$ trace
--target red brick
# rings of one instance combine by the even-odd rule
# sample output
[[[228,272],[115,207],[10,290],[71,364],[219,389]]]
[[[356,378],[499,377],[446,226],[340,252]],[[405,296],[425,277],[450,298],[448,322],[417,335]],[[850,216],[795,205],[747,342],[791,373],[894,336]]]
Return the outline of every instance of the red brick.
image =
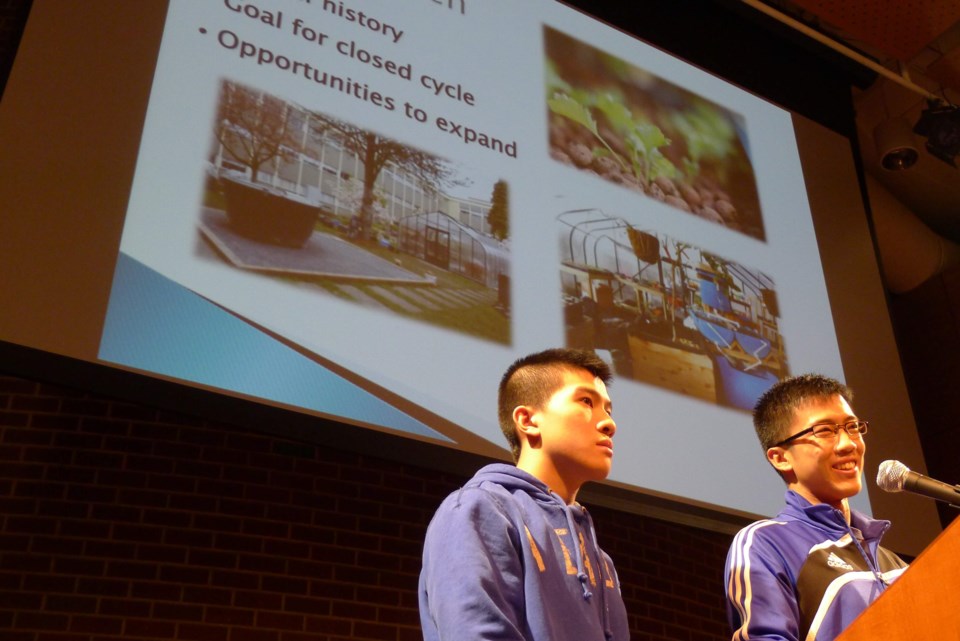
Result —
[[[3,473],[6,478],[19,480],[32,479],[42,479],[44,475],[45,466],[31,463],[27,463],[5,462],[3,466]]]
[[[205,608],[204,620],[206,623],[227,625],[234,626],[243,626],[247,627],[253,625],[255,616],[255,612],[249,609],[230,607],[211,607],[209,606]]]
[[[232,569],[237,568],[238,560],[237,554],[230,552],[222,552],[210,550],[191,550],[188,554],[188,564],[194,567],[213,567],[227,569]]]
[[[130,599],[104,598],[99,599],[99,614],[107,616],[121,616],[128,620],[128,625],[130,621],[134,621],[138,618],[145,618],[149,616],[151,609],[151,603],[147,601]],[[126,634],[131,634],[128,627]]]
[[[303,630],[305,626],[304,616],[296,614],[288,614],[266,611],[261,611],[257,613],[256,622],[257,627],[263,628],[283,630]]]
[[[268,555],[280,556],[284,558],[295,559],[309,558],[310,552],[310,545],[306,543],[286,540],[269,539],[264,541],[263,548],[263,552]]]
[[[352,627],[352,623],[350,620],[324,616],[322,617],[310,617],[306,619],[306,627],[308,632],[331,635],[331,638],[336,635],[345,637],[350,634]]]
[[[14,628],[24,630],[67,630],[69,619],[68,615],[54,615],[49,613],[32,611],[21,611],[16,613],[14,620]]]
[[[178,625],[178,632],[177,637],[178,641],[227,641],[229,637],[229,628],[222,626],[182,623]]]
[[[137,582],[130,585],[129,592],[130,597],[138,599],[146,599],[160,601],[179,601],[182,594],[183,588],[179,583],[147,582]]]
[[[178,603],[160,602],[153,605],[153,617],[166,620],[185,621],[198,622],[203,620],[204,608],[200,606]]]
[[[247,534],[266,537],[286,538],[290,530],[290,524],[282,522],[264,520],[260,519],[244,519],[242,527],[244,533]]]
[[[152,421],[156,420],[157,410],[140,405],[128,404],[114,402],[110,404],[110,416],[114,418],[120,419],[144,421]]]
[[[26,412],[4,411],[0,411],[0,426],[10,426],[23,427],[30,424],[30,414]]]
[[[271,630],[272,631],[247,628],[233,628],[230,632],[229,641],[279,641],[279,631]]]
[[[90,416],[105,416],[109,407],[109,403],[103,400],[99,400],[88,398],[67,398],[62,401],[61,408],[61,413],[68,415],[72,414],[89,417]]]
[[[265,542],[263,538],[255,536],[239,535],[219,533],[215,536],[214,543],[214,547],[219,550],[229,550],[239,552],[259,553],[263,551]]]
[[[174,622],[149,619],[126,618],[123,633],[124,637],[132,638],[169,639],[173,639],[177,638],[177,626]]]
[[[223,430],[217,429],[206,429],[200,426],[192,426],[185,425],[180,429],[179,438],[181,442],[207,446],[223,447],[227,440],[227,437]]]
[[[287,594],[304,595],[308,593],[308,588],[309,584],[306,580],[283,577],[264,576],[262,582],[263,589],[268,591],[279,592]]]
[[[9,591],[0,591],[0,601],[5,609],[25,611],[35,611],[41,609],[44,599],[44,595],[36,593],[32,593]]]
[[[81,578],[77,580],[77,591],[84,594],[118,597],[126,596],[130,589],[129,582],[113,579]]]
[[[163,566],[160,571],[160,578],[162,581],[179,584],[209,585],[210,571],[207,569],[196,568],[187,566]]]
[[[152,580],[157,578],[158,570],[156,564],[148,563],[136,562],[125,559],[118,561],[109,563],[107,574],[113,578],[123,578],[144,581]]]
[[[33,514],[36,508],[37,502],[31,498],[14,498],[0,497],[0,514],[7,516],[15,514],[21,515],[28,514]],[[0,539],[0,543],[7,538],[5,537]],[[0,549],[11,549],[13,548],[0,547]]]
[[[354,639],[364,639],[388,641],[395,641],[396,635],[396,630],[393,626],[362,622],[355,622],[353,630]]]
[[[194,516],[186,512],[163,509],[144,509],[142,517],[142,522],[146,525],[152,525],[165,527],[175,527],[182,528],[189,527]]]
[[[97,612],[97,602],[96,598],[88,596],[70,595],[58,595],[54,594],[45,596],[44,609],[47,611],[91,614]]]
[[[258,610],[262,609],[279,610],[285,602],[294,597],[286,597],[277,593],[269,593],[257,591],[238,590],[234,592],[234,604],[238,607],[244,607]],[[313,601],[310,601],[311,605],[315,605]]]
[[[221,587],[225,587],[237,590],[249,590],[259,588],[260,584],[260,576],[251,572],[240,572],[218,571],[212,571],[211,581],[211,585]]]
[[[233,591],[225,589],[213,588],[208,588],[196,586],[185,586],[183,592],[183,600],[189,603],[225,606],[230,604],[233,598]]]

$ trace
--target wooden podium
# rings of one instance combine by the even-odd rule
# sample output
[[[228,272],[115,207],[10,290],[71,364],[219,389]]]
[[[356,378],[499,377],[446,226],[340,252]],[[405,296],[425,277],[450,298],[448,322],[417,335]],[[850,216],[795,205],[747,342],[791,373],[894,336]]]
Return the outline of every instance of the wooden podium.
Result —
[[[960,518],[957,518],[931,543],[899,578],[838,637],[836,641],[875,641],[881,639],[921,641],[960,641]]]

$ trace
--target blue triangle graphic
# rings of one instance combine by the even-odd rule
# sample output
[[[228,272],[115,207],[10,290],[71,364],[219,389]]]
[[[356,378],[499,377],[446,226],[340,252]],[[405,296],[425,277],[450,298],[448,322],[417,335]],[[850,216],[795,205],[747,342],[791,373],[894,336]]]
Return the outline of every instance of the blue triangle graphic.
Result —
[[[184,287],[148,268],[138,261],[121,252],[116,269],[99,354],[100,359],[139,369],[369,424],[449,442],[450,439],[241,320]]]

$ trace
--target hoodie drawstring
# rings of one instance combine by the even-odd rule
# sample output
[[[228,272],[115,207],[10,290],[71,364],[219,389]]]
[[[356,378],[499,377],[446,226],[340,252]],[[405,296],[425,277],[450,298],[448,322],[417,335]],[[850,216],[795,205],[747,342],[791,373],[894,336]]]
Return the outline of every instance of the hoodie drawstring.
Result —
[[[592,593],[588,587],[588,582],[589,578],[584,569],[583,560],[583,555],[577,535],[577,530],[571,506],[565,505],[564,510],[568,526],[568,531],[571,537],[573,543],[572,548],[575,551],[574,556],[576,560],[577,577],[581,585],[584,599],[588,600],[592,597]]]
[[[587,551],[581,549],[580,543],[572,506],[565,505],[564,510],[568,525],[568,531],[572,540],[576,559],[577,577],[581,585],[584,600],[590,600],[594,594],[588,589],[589,575],[585,572],[583,558]],[[608,607],[603,587],[605,580],[603,562],[602,554],[597,557],[597,579],[600,590],[602,623],[605,639],[609,640],[613,638],[613,633],[610,627]],[[596,531],[592,524],[592,520],[585,509],[581,507],[586,521],[593,550],[600,550],[596,535]]]
[[[608,641],[613,638],[613,632],[609,624],[609,614],[605,591],[601,589],[601,605],[603,613],[603,617],[602,621],[605,637]],[[592,519],[584,508],[584,512],[587,518],[592,541],[595,550],[600,550],[599,544],[596,537],[596,531],[592,523]],[[604,572],[606,569],[601,553],[598,563],[598,581],[601,586],[605,584]]]

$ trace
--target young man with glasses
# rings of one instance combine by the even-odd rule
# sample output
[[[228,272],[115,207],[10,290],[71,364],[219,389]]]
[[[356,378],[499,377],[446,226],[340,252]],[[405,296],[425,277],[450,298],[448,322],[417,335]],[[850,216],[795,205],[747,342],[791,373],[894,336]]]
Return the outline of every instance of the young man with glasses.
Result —
[[[860,419],[851,408],[852,391],[840,382],[821,375],[809,374],[781,380],[763,395],[754,407],[754,425],[767,459],[787,485],[786,506],[776,517],[755,522],[738,532],[729,551],[725,571],[728,617],[735,640],[760,639],[829,641],[837,637],[907,566],[898,556],[878,545],[890,522],[874,519],[850,508],[848,499],[861,491],[868,422]]]

